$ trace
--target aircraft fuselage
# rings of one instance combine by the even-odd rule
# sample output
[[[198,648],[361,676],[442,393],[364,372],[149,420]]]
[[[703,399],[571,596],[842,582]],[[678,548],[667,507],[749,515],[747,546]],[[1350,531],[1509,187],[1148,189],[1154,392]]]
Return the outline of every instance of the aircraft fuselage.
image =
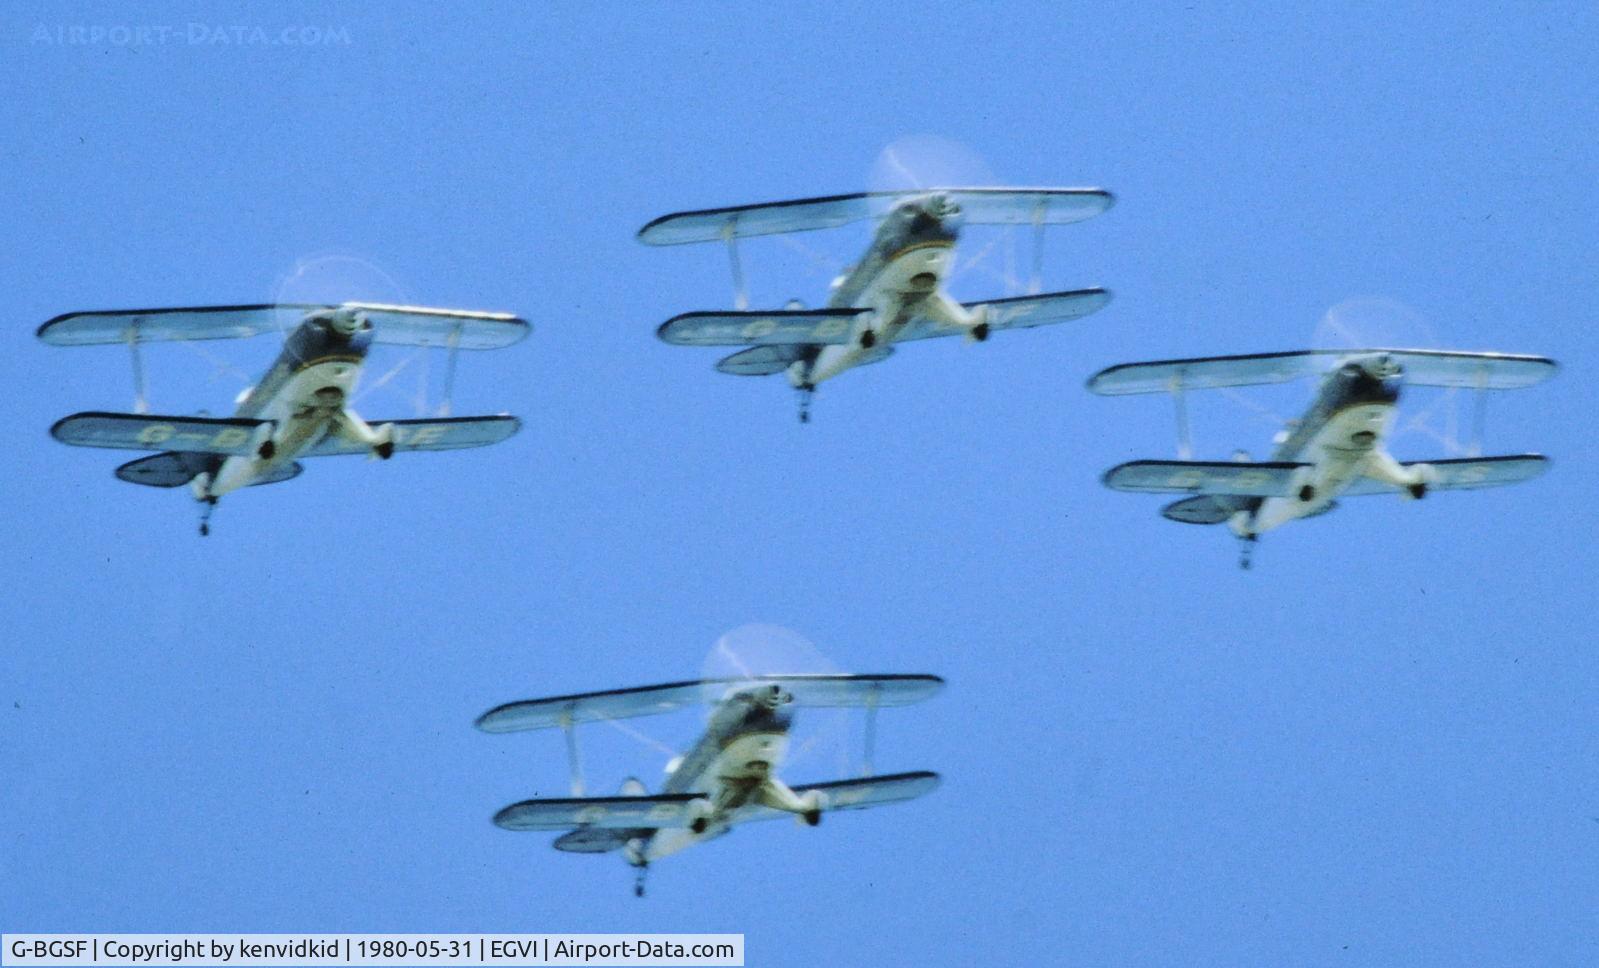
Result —
[[[729,831],[729,814],[750,801],[800,814],[811,813],[813,822],[823,804],[818,794],[797,795],[778,779],[777,772],[788,752],[788,736],[793,720],[792,697],[775,686],[736,692],[717,705],[705,733],[671,771],[661,793],[701,795],[701,822],[692,828],[671,828],[637,832],[626,844],[626,858],[639,867]]]
[[[1423,472],[1403,467],[1384,449],[1401,391],[1402,375],[1398,366],[1386,355],[1348,358],[1323,379],[1315,401],[1302,418],[1281,434],[1271,460],[1307,464],[1295,479],[1290,497],[1251,498],[1228,522],[1236,534],[1253,536],[1292,520],[1325,512],[1344,489],[1366,475],[1401,487],[1414,488],[1425,484]]]
[[[197,477],[192,486],[197,499],[213,499],[269,476],[321,441],[328,433],[355,423],[358,431],[366,426],[347,408],[372,341],[372,326],[357,314],[337,311],[317,314],[305,320],[289,335],[279,356],[262,380],[244,394],[234,415],[269,422],[261,427],[251,455],[218,458],[211,469]]]
[[[864,308],[871,311],[855,319],[848,344],[820,346],[814,357],[795,362],[789,371],[790,382],[797,387],[813,387],[860,364],[878,361],[916,315],[929,315],[972,327],[982,322],[946,295],[941,287],[952,265],[954,248],[962,220],[960,209],[945,195],[935,194],[902,202],[881,222],[864,257],[835,283],[828,302],[828,308]]]

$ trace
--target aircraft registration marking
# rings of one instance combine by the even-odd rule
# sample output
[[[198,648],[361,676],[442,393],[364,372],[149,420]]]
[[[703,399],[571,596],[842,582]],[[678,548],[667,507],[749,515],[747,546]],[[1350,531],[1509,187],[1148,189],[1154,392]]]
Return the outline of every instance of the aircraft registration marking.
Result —
[[[180,432],[171,424],[155,423],[142,428],[136,438],[139,443],[147,445],[160,445],[174,439],[189,441],[202,442],[219,451],[224,451],[243,446],[249,439],[249,431],[239,427],[224,427],[208,437],[205,433],[197,431]]]

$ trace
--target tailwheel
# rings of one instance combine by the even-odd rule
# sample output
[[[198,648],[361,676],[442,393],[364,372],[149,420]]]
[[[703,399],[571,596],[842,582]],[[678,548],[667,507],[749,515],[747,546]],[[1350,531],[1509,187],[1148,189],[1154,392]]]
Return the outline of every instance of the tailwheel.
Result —
[[[275,442],[269,438],[261,443],[257,450],[258,456],[261,460],[271,460],[275,455],[276,451]]]
[[[1306,484],[1301,487],[1298,492],[1298,497],[1301,502],[1310,502],[1315,498],[1316,490],[1312,485]]]
[[[970,334],[973,340],[977,342],[981,342],[986,341],[990,333],[990,325],[985,322],[978,324],[971,329]]]
[[[379,459],[386,460],[390,459],[393,455],[395,446],[392,441],[384,441],[374,446],[373,451]]]
[[[877,340],[877,336],[874,330],[866,329],[860,334],[859,341],[861,347],[867,349],[873,348],[876,344]]]
[[[1420,482],[1409,485],[1407,489],[1412,499],[1420,499],[1426,496],[1428,489],[1428,485],[1424,482]]]
[[[690,823],[690,830],[696,834],[703,834],[708,828],[708,820],[703,817],[697,817]]]
[[[807,826],[814,827],[819,826],[822,818],[822,811],[819,809],[808,810],[801,814],[801,818]]]

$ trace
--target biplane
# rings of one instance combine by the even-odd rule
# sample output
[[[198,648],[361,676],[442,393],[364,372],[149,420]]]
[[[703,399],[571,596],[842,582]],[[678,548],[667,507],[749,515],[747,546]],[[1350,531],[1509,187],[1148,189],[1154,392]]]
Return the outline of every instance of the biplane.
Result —
[[[485,732],[500,733],[560,727],[566,735],[572,797],[527,800],[507,806],[494,816],[495,824],[512,831],[567,831],[552,845],[559,850],[582,853],[620,852],[637,871],[635,894],[643,896],[645,872],[653,861],[723,835],[739,824],[791,815],[807,826],[817,826],[825,812],[868,808],[918,798],[938,786],[938,774],[925,771],[872,775],[876,710],[923,701],[942,688],[943,680],[931,675],[764,675],[735,679],[707,679],[515,702],[489,710],[475,724]],[[625,780],[617,796],[586,797],[576,730],[578,724],[673,712],[699,703],[713,706],[705,732],[689,750],[669,763],[662,791],[652,795],[636,777]],[[867,711],[863,776],[791,787],[777,776],[788,749],[789,733],[798,707],[859,707]]]
[[[1543,473],[1548,460],[1539,454],[1480,456],[1486,392],[1532,387],[1555,373],[1556,363],[1544,357],[1480,352],[1384,349],[1300,351],[1123,364],[1100,371],[1087,383],[1092,392],[1108,395],[1166,392],[1174,397],[1179,460],[1139,460],[1114,467],[1102,477],[1107,487],[1127,492],[1189,494],[1161,511],[1169,520],[1195,524],[1227,524],[1240,541],[1240,566],[1248,569],[1251,549],[1259,534],[1296,519],[1328,513],[1342,496],[1396,494],[1419,500],[1431,490],[1476,489],[1519,483]],[[1277,434],[1271,460],[1253,463],[1242,451],[1231,461],[1193,461],[1184,393],[1193,390],[1279,383],[1320,374],[1319,390],[1307,411]],[[1465,458],[1398,462],[1386,449],[1402,387],[1406,385],[1476,390],[1472,436]]]
[[[898,343],[957,334],[980,343],[994,332],[1076,320],[1105,306],[1111,294],[1100,287],[1040,294],[1044,227],[1083,221],[1111,207],[1114,196],[1099,189],[1017,188],[947,188],[848,194],[671,214],[647,223],[637,235],[647,245],[669,245],[722,241],[728,249],[734,284],[734,310],[689,312],[666,321],[657,332],[662,340],[673,345],[745,347],[715,365],[723,374],[764,376],[784,373],[800,395],[799,420],[808,421],[811,397],[819,384],[851,369],[888,359]],[[872,218],[880,220],[865,256],[833,282],[825,309],[808,309],[793,301],[786,309],[751,311],[738,247],[739,239],[833,228]],[[1031,295],[962,304],[950,297],[943,286],[953,266],[953,250],[963,224],[1031,226],[1034,234]]]
[[[530,324],[512,315],[345,302],[339,305],[273,304],[66,313],[45,323],[37,332],[43,342],[60,346],[123,344],[131,351],[135,399],[133,413],[81,412],[62,419],[51,428],[52,437],[70,445],[160,452],[119,466],[116,477],[128,482],[162,488],[188,487],[201,505],[200,534],[209,534],[209,518],[220,497],[240,488],[290,480],[301,473],[300,457],[364,454],[386,460],[398,452],[451,450],[495,444],[518,432],[520,421],[508,415],[450,417],[448,401],[459,351],[494,349],[511,345],[527,335]],[[280,331],[286,334],[280,355],[261,380],[240,394],[232,417],[157,415],[148,413],[141,346],[149,342],[245,338]],[[436,418],[389,420],[371,426],[350,406],[369,348],[375,343],[444,348],[448,351],[444,405]]]

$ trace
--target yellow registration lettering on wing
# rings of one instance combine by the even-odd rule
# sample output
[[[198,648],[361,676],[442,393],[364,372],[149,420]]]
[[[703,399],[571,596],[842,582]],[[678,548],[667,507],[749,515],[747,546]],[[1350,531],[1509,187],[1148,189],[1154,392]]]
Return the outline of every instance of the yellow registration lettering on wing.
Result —
[[[175,429],[171,424],[149,424],[140,430],[136,438],[140,444],[160,444],[170,439],[175,434]]]
[[[839,317],[830,317],[815,327],[814,334],[817,338],[829,339],[841,336],[847,331],[848,323],[846,319]]]
[[[742,337],[747,340],[756,340],[764,338],[774,332],[777,328],[776,322],[769,318],[760,318],[745,325],[742,330]]]
[[[211,439],[210,446],[219,451],[230,450],[244,445],[249,439],[249,431],[239,427],[227,427],[218,431]]]

